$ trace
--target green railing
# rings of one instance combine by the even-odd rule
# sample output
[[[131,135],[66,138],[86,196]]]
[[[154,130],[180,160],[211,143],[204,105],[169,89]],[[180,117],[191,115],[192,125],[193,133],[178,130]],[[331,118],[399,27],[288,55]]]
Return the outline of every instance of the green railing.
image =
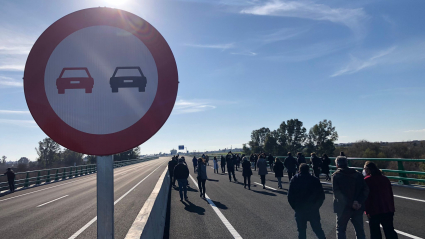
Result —
[[[47,169],[22,172],[15,173],[15,188],[23,187],[25,188],[38,185],[60,181],[73,178],[91,174],[96,173],[96,164],[88,164],[90,165],[85,165],[66,167]],[[114,161],[114,168],[117,168],[126,166],[155,159],[159,157],[143,157],[145,158],[120,161]],[[9,189],[7,179],[5,175],[1,174],[0,177],[0,191],[7,190]]]
[[[397,170],[393,169],[381,169],[384,174],[388,172],[389,173],[394,173],[399,175],[397,176],[386,175],[387,178],[395,180],[398,180],[398,183],[404,185],[408,185],[410,181],[417,182],[425,183],[425,179],[408,177],[407,174],[414,175],[425,175],[425,172],[419,171],[406,171],[404,167],[403,162],[425,162],[425,159],[413,159],[391,158],[352,158],[348,157],[349,163],[353,161],[388,161],[397,162]],[[332,174],[336,169],[335,162],[335,157],[330,157],[331,160],[330,171]],[[363,171],[363,167],[350,167],[359,171]],[[276,156],[279,158],[286,158],[286,156]],[[306,157],[307,163],[310,159],[310,157]]]

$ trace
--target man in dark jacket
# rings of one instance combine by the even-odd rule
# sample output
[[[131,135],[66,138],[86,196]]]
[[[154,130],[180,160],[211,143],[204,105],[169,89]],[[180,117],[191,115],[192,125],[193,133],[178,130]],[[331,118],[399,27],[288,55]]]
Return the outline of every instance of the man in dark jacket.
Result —
[[[299,239],[305,239],[306,237],[307,222],[309,221],[313,231],[319,239],[325,239],[325,235],[321,226],[319,210],[325,199],[325,194],[319,179],[310,175],[309,172],[309,166],[303,163],[300,167],[300,173],[294,176],[290,183],[288,193],[288,201],[295,212],[295,217],[297,224]]]
[[[186,200],[188,199],[187,194],[187,179],[189,176],[189,170],[187,166],[187,165],[184,164],[184,160],[182,159],[180,159],[177,165],[174,169],[174,177],[178,182],[180,198],[181,198],[181,202],[183,199],[183,195],[182,191],[184,191],[184,199]]]
[[[277,158],[276,157],[276,161],[273,168],[275,175],[278,181],[278,188],[282,189],[282,186],[281,179],[283,176],[284,166],[282,162]]]
[[[222,173],[225,173],[226,160],[224,156],[222,154],[220,162],[221,166]]]
[[[168,162],[168,168],[171,182],[172,186],[175,186],[174,169],[174,168],[177,164],[177,160],[175,156]]]
[[[192,160],[194,169],[195,174],[196,173],[197,163],[197,158],[194,156]]]
[[[304,156],[301,152],[298,152],[297,155],[297,159],[298,165],[301,165],[302,163],[306,163],[306,160]]]
[[[269,154],[268,157],[268,161],[271,172],[272,170],[273,172],[274,158],[272,155],[273,154]]]
[[[236,183],[237,181],[235,177],[235,167],[234,169],[235,159],[233,157],[234,155],[229,152],[226,157],[227,169],[229,177],[229,181],[231,181],[231,173],[233,176],[233,178]]]
[[[320,174],[321,170],[322,162],[321,158],[317,157],[316,153],[311,153],[310,164],[312,165],[313,171],[313,175],[317,177],[318,178],[320,178]]]
[[[284,165],[287,170],[288,176],[288,180],[291,181],[292,176],[294,176],[297,170],[298,164],[297,160],[294,158],[290,152],[288,152],[288,157],[285,159],[284,164]]]
[[[363,221],[364,205],[369,193],[368,187],[363,178],[363,175],[355,170],[348,167],[348,159],[344,156],[338,156],[335,163],[338,168],[332,176],[332,183],[334,195],[334,211],[336,214],[337,221],[336,230],[338,239],[346,239],[346,229],[348,222],[350,219],[355,229],[357,239],[365,239],[365,235]]]
[[[10,191],[12,194],[15,190],[15,174],[11,168],[8,168],[6,173],[3,174],[7,176],[7,178],[10,190]]]

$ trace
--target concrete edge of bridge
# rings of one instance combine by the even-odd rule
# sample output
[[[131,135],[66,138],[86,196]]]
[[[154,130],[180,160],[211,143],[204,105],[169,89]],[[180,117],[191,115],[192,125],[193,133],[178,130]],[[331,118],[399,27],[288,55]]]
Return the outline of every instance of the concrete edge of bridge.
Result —
[[[125,239],[143,239],[147,238],[152,239],[162,239],[166,222],[166,214],[169,195],[170,181],[168,170],[167,166],[164,171],[161,175],[156,185],[151,194],[140,211],[128,232]]]

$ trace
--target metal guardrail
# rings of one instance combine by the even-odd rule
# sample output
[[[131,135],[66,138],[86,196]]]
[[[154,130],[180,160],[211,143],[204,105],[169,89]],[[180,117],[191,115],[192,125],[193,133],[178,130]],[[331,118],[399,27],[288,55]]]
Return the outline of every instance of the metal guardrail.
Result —
[[[55,182],[82,176],[92,174],[97,172],[96,164],[91,164],[87,165],[83,165],[67,167],[56,168],[21,172],[15,173],[15,188],[22,187],[27,188],[33,185],[40,185],[43,183],[48,183]],[[141,159],[136,159],[121,161],[114,161],[114,168],[118,168],[158,158],[159,157],[146,157]],[[0,191],[7,190],[9,189],[7,180],[6,175],[0,174]],[[16,180],[20,175],[25,175],[24,178]]]
[[[397,173],[399,176],[392,176],[386,175],[387,178],[397,180],[399,184],[405,185],[409,185],[409,181],[413,181],[418,182],[425,183],[425,179],[407,177],[407,174],[416,175],[425,175],[425,172],[419,171],[408,171],[404,170],[403,162],[425,162],[425,159],[412,159],[392,158],[353,158],[349,157],[348,160],[349,166],[351,161],[356,161],[354,160],[363,161],[393,161],[397,162],[398,170],[390,169],[381,169],[382,172]],[[330,172],[332,173],[336,170],[336,166],[334,164],[335,157],[328,157],[331,159]],[[349,167],[355,169],[361,172],[363,169],[363,167]],[[286,156],[275,156],[278,158],[286,158]],[[306,161],[310,159],[310,157],[306,157]]]

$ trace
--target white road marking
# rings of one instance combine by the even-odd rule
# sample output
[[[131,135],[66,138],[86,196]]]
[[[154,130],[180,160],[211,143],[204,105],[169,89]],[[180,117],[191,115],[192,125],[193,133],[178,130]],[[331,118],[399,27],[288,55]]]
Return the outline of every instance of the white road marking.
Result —
[[[69,182],[63,183],[50,187],[45,188],[31,192],[23,194],[8,198],[0,200],[0,202],[5,201],[16,198],[35,193],[62,186],[73,183],[88,179],[95,176],[97,174],[95,173],[93,174],[88,176],[77,180],[73,180]],[[126,172],[136,169],[135,168],[139,169],[145,167],[131,167],[133,168],[123,171]],[[141,166],[148,166],[152,164],[150,164],[145,164]],[[120,173],[113,176],[116,176],[121,174],[124,172],[118,172]],[[70,180],[72,179],[68,179],[66,180]],[[71,178],[74,179],[76,178]],[[43,186],[45,185],[40,185]]]
[[[63,198],[67,197],[69,195],[66,195],[58,198],[45,203],[37,206],[37,207],[41,207],[48,204]]]
[[[412,235],[398,230],[394,229],[396,233],[397,233],[404,236],[414,239],[423,239],[423,238]],[[366,221],[366,223],[369,223],[369,221]],[[382,225],[379,226],[382,228]]]
[[[139,185],[147,178],[152,174],[159,168],[164,165],[162,164],[155,169],[153,171],[140,181],[133,187],[122,196],[114,202],[114,206],[115,205],[127,195],[132,191]],[[73,239],[77,238],[80,234],[90,226],[97,220],[97,216],[96,216],[70,237],[69,238],[69,239]]]
[[[266,185],[265,186],[265,187],[273,190],[277,191],[277,189],[270,187]],[[262,184],[255,182],[254,183],[258,185],[263,186]]]
[[[396,195],[393,196],[396,197],[410,200],[422,202],[425,202],[425,200],[418,199],[407,197]]]
[[[238,239],[242,239],[242,238],[239,234],[225,217],[217,207],[207,194],[205,194],[205,197],[208,202],[220,219],[232,235],[234,238]],[[190,177],[198,189],[199,189],[198,185],[194,178],[189,174]]]

